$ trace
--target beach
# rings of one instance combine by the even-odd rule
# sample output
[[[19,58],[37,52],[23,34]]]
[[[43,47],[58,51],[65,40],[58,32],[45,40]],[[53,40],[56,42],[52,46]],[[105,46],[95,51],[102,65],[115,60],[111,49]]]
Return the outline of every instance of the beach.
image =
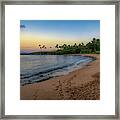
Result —
[[[28,84],[20,87],[20,99],[23,100],[99,100],[100,98],[100,54],[82,54],[80,55],[86,56],[90,56],[95,58],[95,60],[89,63],[82,68],[74,71],[62,76],[50,78],[49,80],[44,81],[31,84]]]

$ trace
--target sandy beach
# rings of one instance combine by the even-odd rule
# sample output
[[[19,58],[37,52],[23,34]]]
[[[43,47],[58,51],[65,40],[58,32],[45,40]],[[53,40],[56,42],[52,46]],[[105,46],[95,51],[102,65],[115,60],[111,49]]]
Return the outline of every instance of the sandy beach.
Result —
[[[48,80],[32,84],[25,85],[20,87],[20,99],[23,100],[99,100],[100,98],[100,55],[98,54],[81,54],[84,56],[91,56],[96,58],[97,59],[93,61],[88,64],[82,68],[69,73],[69,74],[62,76],[52,78]]]

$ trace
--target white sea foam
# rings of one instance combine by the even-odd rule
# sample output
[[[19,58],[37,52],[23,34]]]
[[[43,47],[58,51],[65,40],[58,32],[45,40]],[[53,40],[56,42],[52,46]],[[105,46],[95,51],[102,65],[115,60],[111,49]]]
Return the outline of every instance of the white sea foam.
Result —
[[[20,58],[20,75],[21,81],[20,79],[21,85],[23,85],[28,84],[36,82],[38,82],[49,79],[49,78],[62,75],[69,74],[67,73],[71,72],[76,69],[80,68],[93,60],[92,58],[78,55],[79,56],[69,55],[21,55]]]

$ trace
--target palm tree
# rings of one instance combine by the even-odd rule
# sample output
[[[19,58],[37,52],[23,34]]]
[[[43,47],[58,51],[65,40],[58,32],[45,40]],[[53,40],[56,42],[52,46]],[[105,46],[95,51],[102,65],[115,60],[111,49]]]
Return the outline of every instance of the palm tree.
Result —
[[[40,43],[39,46],[40,47],[41,47]]]
[[[68,49],[69,48],[72,46],[68,45]]]
[[[75,43],[74,46],[75,47],[78,45]]]
[[[94,41],[97,39],[93,38],[93,42]]]
[[[41,45],[39,43],[39,48],[42,49]]]
[[[80,44],[78,45],[79,49],[82,45]]]
[[[84,43],[81,43],[82,46],[84,46]]]
[[[93,48],[93,52],[97,51],[96,50],[96,39],[94,37],[92,42],[93,44],[92,43]]]
[[[62,47],[63,46],[59,46],[60,50]]]
[[[45,48],[45,45],[43,45],[42,48]]]
[[[62,48],[65,49],[67,45],[65,44],[63,44]]]
[[[56,44],[55,48],[59,48],[59,46],[60,45]]]

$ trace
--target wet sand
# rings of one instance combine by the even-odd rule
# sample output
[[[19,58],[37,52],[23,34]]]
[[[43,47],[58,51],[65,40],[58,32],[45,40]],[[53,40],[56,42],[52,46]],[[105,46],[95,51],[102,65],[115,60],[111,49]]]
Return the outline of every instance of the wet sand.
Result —
[[[69,73],[69,74],[62,76],[52,78],[48,80],[32,84],[30,84],[23,86],[20,87],[20,99],[23,100],[99,100],[100,98],[100,55],[98,54],[81,54],[84,56],[91,56],[96,58],[97,59],[93,61],[88,64],[82,68]]]

